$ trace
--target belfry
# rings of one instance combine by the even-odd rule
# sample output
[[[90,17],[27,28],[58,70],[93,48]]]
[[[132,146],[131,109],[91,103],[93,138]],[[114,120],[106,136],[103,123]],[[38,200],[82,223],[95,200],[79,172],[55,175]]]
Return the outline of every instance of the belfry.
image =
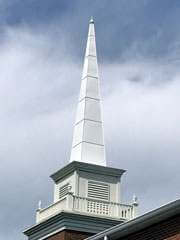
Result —
[[[103,122],[101,112],[101,104],[96,47],[94,22],[92,18],[89,23],[89,29],[82,76],[80,93],[75,123],[71,155],[70,159],[68,164],[50,176],[54,182],[54,202],[49,206],[41,209],[41,203],[36,212],[36,224],[23,232],[31,240],[41,240],[45,239],[52,240],[67,240],[74,239],[81,240],[113,226],[136,217],[137,207],[138,205],[136,199],[130,204],[123,204],[121,200],[121,177],[126,170],[108,167],[106,163],[105,149],[103,127]]]

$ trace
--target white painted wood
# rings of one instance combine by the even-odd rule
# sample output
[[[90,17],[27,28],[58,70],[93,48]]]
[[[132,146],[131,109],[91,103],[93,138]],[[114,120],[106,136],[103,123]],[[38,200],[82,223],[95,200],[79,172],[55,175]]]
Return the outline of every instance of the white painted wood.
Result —
[[[59,213],[59,212],[64,211],[73,212],[73,211],[86,214],[87,215],[91,215],[102,216],[110,218],[119,219],[129,220],[133,218],[134,216],[134,210],[132,205],[129,205],[121,204],[113,202],[98,200],[93,199],[89,198],[80,197],[76,196],[71,193],[69,193],[62,199],[55,203],[54,203],[46,208],[38,210],[36,214],[36,223],[43,221],[48,218]]]
[[[77,161],[95,164],[99,165],[106,166],[105,151],[104,143],[103,126],[101,112],[101,106],[99,86],[98,68],[96,50],[95,31],[94,26],[94,22],[95,21],[91,20],[89,26],[89,30],[86,51],[84,61],[80,94],[79,99],[74,130],[73,141],[70,161]]]

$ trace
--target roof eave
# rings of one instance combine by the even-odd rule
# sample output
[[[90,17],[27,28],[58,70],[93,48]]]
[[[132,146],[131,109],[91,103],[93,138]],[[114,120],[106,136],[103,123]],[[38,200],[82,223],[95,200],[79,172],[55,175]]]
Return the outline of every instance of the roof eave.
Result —
[[[137,232],[167,219],[180,214],[180,200],[176,200],[176,201],[170,203],[152,211],[145,214],[141,216],[122,224],[120,224],[116,226],[97,234],[96,235],[89,238],[86,239],[88,240],[101,240],[105,237],[103,236],[108,236],[112,239],[114,240],[119,239],[133,233]]]

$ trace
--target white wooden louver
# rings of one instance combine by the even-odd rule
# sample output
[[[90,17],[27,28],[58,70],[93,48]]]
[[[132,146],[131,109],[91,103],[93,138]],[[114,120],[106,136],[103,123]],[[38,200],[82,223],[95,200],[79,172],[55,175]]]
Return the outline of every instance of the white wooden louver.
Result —
[[[64,185],[59,188],[59,199],[63,198],[66,194],[67,195],[69,188],[69,183],[68,183]]]
[[[88,181],[88,197],[91,198],[99,199],[109,201],[109,185],[104,183],[92,181]]]

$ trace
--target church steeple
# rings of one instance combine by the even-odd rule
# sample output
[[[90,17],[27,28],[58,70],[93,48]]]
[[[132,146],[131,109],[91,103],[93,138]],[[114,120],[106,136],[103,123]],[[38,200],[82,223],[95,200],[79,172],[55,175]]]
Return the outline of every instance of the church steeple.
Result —
[[[101,112],[101,104],[99,88],[99,82],[98,69],[96,49],[95,32],[94,21],[91,17],[89,24],[89,29],[86,49],[82,76],[80,93],[75,124],[74,131],[72,149],[70,162],[77,161],[105,166],[106,166],[105,152],[103,130],[103,126]]]
[[[92,18],[89,23],[89,31],[83,69],[80,94],[74,132],[72,149],[70,163],[57,171],[50,176],[54,182],[54,199],[53,203],[43,209],[40,202],[36,214],[36,224],[23,232],[28,238],[28,240],[34,240],[45,239],[49,240],[56,239],[60,239],[64,240],[73,236],[73,239],[83,239],[89,236],[97,233],[115,225],[136,217],[138,204],[136,199],[134,198],[133,204],[122,204],[121,199],[121,178],[125,170],[108,167],[106,166],[105,151],[103,135],[103,126],[101,114],[101,105],[99,89],[99,83],[95,36],[94,23]]]

